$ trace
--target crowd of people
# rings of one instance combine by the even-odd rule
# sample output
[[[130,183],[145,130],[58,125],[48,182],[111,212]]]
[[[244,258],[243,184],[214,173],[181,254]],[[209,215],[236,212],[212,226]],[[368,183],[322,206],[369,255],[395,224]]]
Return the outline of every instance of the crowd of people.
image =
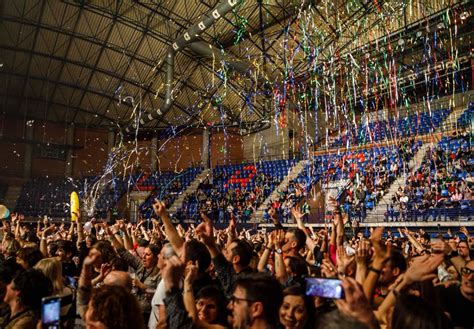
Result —
[[[316,183],[327,184],[331,182],[347,180],[347,185],[343,187],[343,192],[339,196],[339,200],[343,205],[343,210],[350,220],[354,219],[360,222],[364,220],[368,209],[373,209],[378,201],[383,197],[398,176],[408,171],[407,164],[417,151],[420,145],[412,137],[402,142],[398,147],[384,149],[377,152],[351,151],[324,156],[315,157],[314,161],[308,166],[299,178],[290,181],[286,189],[277,189],[278,197],[270,206],[277,210],[280,221],[285,222],[292,221],[291,210],[296,204],[302,204],[303,212],[307,218],[311,209],[308,200],[312,189]],[[324,214],[318,214],[320,219],[324,219]]]
[[[41,328],[41,313],[42,297],[61,296],[60,324],[64,329],[84,325],[88,328],[299,328],[473,328],[474,319],[468,310],[474,309],[474,267],[472,238],[465,226],[432,236],[423,230],[411,231],[405,228],[395,232],[379,227],[366,234],[357,230],[345,231],[340,205],[332,199],[328,203],[333,219],[328,226],[318,231],[305,226],[301,205],[295,205],[290,211],[298,227],[285,228],[278,219],[277,212],[273,208],[268,212],[274,228],[240,229],[233,216],[225,229],[216,229],[211,219],[202,211],[200,224],[186,227],[173,224],[164,203],[156,200],[153,206],[155,214],[153,220],[134,223],[121,219],[110,222],[93,219],[58,225],[49,222],[27,223],[22,215],[13,214],[9,220],[3,220],[0,271],[1,295],[0,328]]]
[[[208,181],[201,183],[195,193],[186,196],[182,206],[177,215],[178,219],[189,218],[198,219],[201,211],[206,212],[211,219],[217,222],[224,223],[228,223],[231,217],[235,217],[238,222],[247,223],[258,206],[266,199],[280,182],[274,177],[261,173],[254,176],[251,186],[227,189],[224,193],[218,190],[219,189]],[[216,180],[230,179],[230,174],[219,173],[212,178]]]
[[[389,220],[402,220],[411,219],[426,220],[445,219],[443,211],[451,209],[468,209],[474,199],[472,194],[471,179],[472,164],[470,163],[471,155],[469,135],[464,134],[449,137],[435,147],[429,149],[419,168],[406,177],[406,185],[399,188],[388,208],[387,215]]]

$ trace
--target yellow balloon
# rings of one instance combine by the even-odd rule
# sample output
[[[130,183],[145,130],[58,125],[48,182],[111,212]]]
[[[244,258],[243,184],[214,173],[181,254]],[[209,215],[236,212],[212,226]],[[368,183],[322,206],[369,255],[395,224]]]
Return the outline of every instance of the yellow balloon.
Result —
[[[80,207],[78,194],[75,191],[71,193],[70,198],[70,205],[71,221],[73,222],[77,220],[79,216],[79,209]]]

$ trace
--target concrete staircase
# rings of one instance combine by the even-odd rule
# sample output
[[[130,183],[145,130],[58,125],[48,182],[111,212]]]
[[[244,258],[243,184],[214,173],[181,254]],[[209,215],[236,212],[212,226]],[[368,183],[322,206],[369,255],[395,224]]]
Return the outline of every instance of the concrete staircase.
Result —
[[[400,168],[405,170],[403,174],[402,174],[392,183],[387,192],[382,198],[382,199],[377,202],[377,206],[372,210],[367,210],[367,215],[366,222],[375,222],[380,221],[384,219],[384,215],[387,210],[387,205],[389,205],[392,199],[395,195],[399,187],[404,187],[406,182],[406,178],[419,167],[429,148],[432,146],[430,142],[422,145],[413,158],[409,162],[407,168]]]
[[[322,184],[322,188],[325,192],[326,198],[326,203],[327,203],[330,197],[336,199],[337,199],[338,195],[346,189],[351,182],[351,180],[349,179],[343,179],[335,181],[330,181],[326,184]]]
[[[192,194],[197,190],[198,186],[208,178],[211,173],[211,169],[204,169],[201,173],[197,175],[193,182],[191,182],[185,190],[178,196],[170,207],[169,209],[170,213],[176,213],[178,209],[182,207],[185,197]]]
[[[468,108],[468,104],[465,105],[456,107],[453,110],[440,125],[435,132],[436,133],[447,131],[456,127],[457,127],[457,121],[461,114]]]
[[[17,201],[19,198],[22,190],[22,186],[14,185],[9,185],[3,201],[4,205],[12,212],[16,209]]]
[[[366,222],[372,223],[382,221],[384,220],[384,215],[387,210],[387,204],[388,206],[395,195],[399,187],[404,187],[406,182],[406,178],[418,168],[426,155],[428,149],[436,144],[430,143],[425,143],[420,148],[415,155],[410,161],[407,168],[405,168],[405,173],[400,176],[393,182],[388,191],[373,210],[368,210],[367,215]],[[433,134],[439,133],[454,128],[460,115],[464,112],[468,105],[463,105],[465,106],[456,107],[440,125]]]
[[[260,222],[267,209],[271,203],[279,198],[279,194],[278,191],[285,191],[288,186],[290,181],[295,179],[303,171],[305,167],[310,162],[307,160],[300,160],[296,165],[292,167],[288,174],[282,181],[278,187],[273,191],[257,209],[253,214],[250,222],[255,223]]]

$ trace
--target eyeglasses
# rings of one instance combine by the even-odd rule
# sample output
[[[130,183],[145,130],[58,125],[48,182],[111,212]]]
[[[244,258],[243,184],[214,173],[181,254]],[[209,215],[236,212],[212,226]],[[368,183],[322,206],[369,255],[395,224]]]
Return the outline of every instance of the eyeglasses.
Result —
[[[474,270],[470,269],[466,267],[462,267],[460,273],[461,271],[461,274],[465,276],[469,276],[469,275],[474,273]]]
[[[254,302],[254,301],[249,299],[236,297],[237,296],[231,296],[230,300],[229,301],[230,303],[235,304],[237,302],[243,301],[250,302]]]

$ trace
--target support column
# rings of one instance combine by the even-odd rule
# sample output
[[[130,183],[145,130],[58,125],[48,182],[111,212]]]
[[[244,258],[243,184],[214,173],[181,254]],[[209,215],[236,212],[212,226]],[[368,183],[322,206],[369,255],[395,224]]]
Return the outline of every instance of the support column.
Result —
[[[150,169],[154,172],[158,171],[157,170],[157,160],[158,142],[158,138],[159,137],[155,136],[151,139],[151,148],[150,157],[151,155],[150,164]]]
[[[115,145],[115,132],[111,130],[108,133],[107,151],[107,155],[110,155],[112,149]]]
[[[68,148],[67,150],[66,163],[65,173],[66,177],[70,177],[72,176],[73,168],[73,159],[72,157],[73,153],[74,137],[74,133],[75,129],[73,125],[71,125],[67,127],[67,129],[66,144]]]
[[[209,129],[204,129],[203,132],[202,142],[201,163],[204,169],[209,169],[210,165],[210,133]]]
[[[31,125],[26,125],[26,135],[25,137],[27,141],[25,149],[24,159],[24,170],[23,177],[29,179],[31,176],[32,166],[32,162],[33,144],[32,144],[34,137],[34,126],[33,124]]]

